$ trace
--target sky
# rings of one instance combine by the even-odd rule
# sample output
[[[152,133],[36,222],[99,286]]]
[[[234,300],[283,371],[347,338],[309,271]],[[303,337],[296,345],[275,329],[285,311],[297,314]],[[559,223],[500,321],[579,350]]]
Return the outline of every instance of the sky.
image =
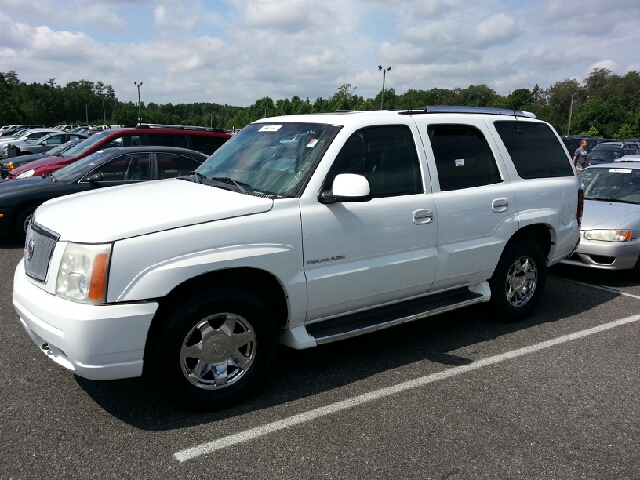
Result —
[[[276,100],[295,96],[312,101],[332,96],[342,85],[349,84],[356,95],[372,99],[381,91],[383,81],[399,95],[410,89],[457,88],[485,84],[503,96],[518,88],[548,87],[570,77],[582,82],[594,68],[604,67],[619,75],[640,70],[640,0],[174,0],[159,1],[143,0],[0,0],[0,72],[15,71],[22,82],[46,83],[51,79],[63,87],[67,82],[84,80],[112,85],[119,101],[138,101],[137,81],[143,103],[184,103],[207,102],[245,107],[266,96]],[[384,74],[378,67],[392,68]]]

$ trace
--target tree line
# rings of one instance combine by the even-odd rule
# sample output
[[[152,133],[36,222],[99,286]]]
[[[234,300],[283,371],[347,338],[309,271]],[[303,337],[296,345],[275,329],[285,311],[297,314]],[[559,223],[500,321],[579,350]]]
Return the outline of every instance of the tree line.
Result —
[[[604,68],[596,68],[581,82],[574,79],[559,81],[545,89],[535,85],[532,89],[520,88],[503,97],[484,84],[452,89],[433,88],[428,90],[412,89],[398,95],[393,88],[386,89],[375,97],[366,99],[356,93],[357,87],[344,83],[332,96],[311,101],[298,96],[276,100],[264,96],[249,107],[239,107],[212,103],[168,104],[122,102],[118,100],[112,87],[103,83],[81,80],[58,85],[53,78],[44,83],[27,83],[20,81],[15,71],[0,72],[0,124],[108,124],[133,125],[137,122],[139,107],[142,121],[148,123],[195,125],[225,129],[240,128],[260,118],[291,114],[322,113],[345,110],[414,109],[430,105],[486,106],[531,111],[539,118],[552,124],[560,134],[578,134],[623,139],[640,137],[640,74],[634,70],[621,77]]]

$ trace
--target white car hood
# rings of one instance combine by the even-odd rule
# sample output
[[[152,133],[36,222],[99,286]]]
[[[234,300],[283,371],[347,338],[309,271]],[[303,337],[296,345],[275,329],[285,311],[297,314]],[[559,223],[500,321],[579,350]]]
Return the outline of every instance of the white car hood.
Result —
[[[598,229],[632,228],[640,222],[640,206],[626,203],[586,200],[585,199],[581,230]]]
[[[47,201],[38,208],[34,217],[35,222],[59,234],[62,241],[102,243],[183,226],[267,212],[273,207],[273,199],[243,194],[188,181],[171,179],[105,188],[61,197]]]

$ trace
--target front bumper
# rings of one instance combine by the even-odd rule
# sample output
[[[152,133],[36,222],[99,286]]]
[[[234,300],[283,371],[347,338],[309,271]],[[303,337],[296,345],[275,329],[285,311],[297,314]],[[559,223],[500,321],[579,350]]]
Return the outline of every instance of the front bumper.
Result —
[[[621,270],[634,268],[640,256],[640,239],[633,239],[629,242],[609,242],[590,240],[586,240],[582,237],[575,253],[561,263],[572,265],[610,270]]]
[[[150,302],[112,305],[93,305],[76,303],[47,293],[32,282],[26,275],[22,260],[15,270],[13,288],[13,303],[23,325],[29,335],[42,351],[54,361],[82,377],[93,380],[106,380],[134,377],[142,375],[145,345],[149,328],[158,306],[158,302]]]

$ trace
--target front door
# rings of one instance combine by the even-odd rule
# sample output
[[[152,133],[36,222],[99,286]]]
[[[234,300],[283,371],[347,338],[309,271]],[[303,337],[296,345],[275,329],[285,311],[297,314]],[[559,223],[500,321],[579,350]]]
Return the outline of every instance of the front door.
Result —
[[[336,175],[343,173],[356,173],[368,179],[373,198],[367,202],[342,202],[324,204],[315,199],[303,199],[301,206],[305,271],[308,285],[308,322],[348,311],[354,311],[427,293],[435,276],[437,261],[436,241],[438,224],[433,197],[424,187],[424,178],[429,174],[420,166],[425,152],[417,151],[414,139],[415,131],[404,125],[368,127],[355,132],[347,141],[335,161],[325,180],[323,190],[329,190]]]

